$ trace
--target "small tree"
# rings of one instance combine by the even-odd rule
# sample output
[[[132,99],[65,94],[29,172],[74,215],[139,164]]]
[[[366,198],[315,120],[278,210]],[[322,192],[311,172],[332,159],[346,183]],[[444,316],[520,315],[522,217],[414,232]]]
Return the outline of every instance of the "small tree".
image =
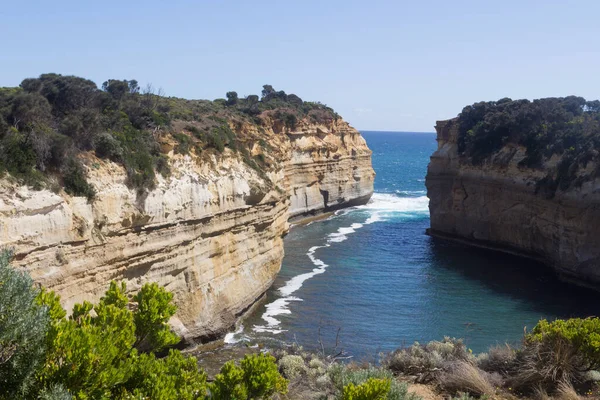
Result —
[[[233,91],[231,91],[226,93],[227,100],[226,103],[227,106],[231,106],[237,104],[238,102],[238,96],[237,92]]]
[[[264,100],[268,98],[271,95],[275,94],[276,92],[272,85],[263,85],[263,89],[261,93],[262,95],[262,99]]]

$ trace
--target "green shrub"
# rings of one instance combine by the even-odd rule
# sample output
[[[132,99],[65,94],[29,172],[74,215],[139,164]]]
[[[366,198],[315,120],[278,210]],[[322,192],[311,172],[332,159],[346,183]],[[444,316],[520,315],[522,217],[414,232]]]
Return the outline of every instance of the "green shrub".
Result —
[[[38,303],[44,305],[49,314],[51,322],[46,340],[47,350],[44,367],[37,373],[42,391],[60,384],[78,399],[99,398],[119,398],[123,399],[144,398],[169,399],[173,398],[190,399],[202,399],[205,393],[206,376],[197,366],[196,360],[192,357],[185,357],[178,351],[171,351],[166,358],[157,359],[152,352],[139,354],[135,346],[144,347],[144,351],[162,350],[179,340],[165,323],[175,311],[175,306],[171,304],[172,295],[155,284],[145,284],[134,298],[138,303],[137,311],[133,312],[129,309],[130,300],[125,293],[126,288],[124,283],[111,282],[109,289],[96,305],[86,302],[74,306],[72,314],[68,319],[60,304],[58,295],[44,290],[38,296]]]
[[[215,376],[214,382],[209,385],[210,394],[209,398],[215,400],[244,400],[248,399],[248,394],[246,385],[244,381],[244,371],[239,367],[235,365],[234,361],[229,361],[222,366],[220,373]]]
[[[240,365],[244,373],[244,381],[247,387],[249,398],[263,398],[276,393],[286,394],[288,381],[279,374],[275,358],[270,355],[261,353],[253,355],[247,355],[241,360]]]
[[[73,398],[68,390],[61,385],[52,385],[51,387],[42,390],[39,395],[39,400],[70,400]]]
[[[164,155],[161,155],[155,159],[156,171],[160,173],[164,178],[168,177],[171,173],[171,171],[168,157]]]
[[[184,155],[189,154],[191,145],[191,141],[190,137],[182,133],[177,133],[172,136],[177,140],[178,144],[173,151],[177,154],[182,154]]]
[[[88,183],[84,169],[80,162],[71,159],[66,165],[63,174],[64,186],[66,192],[74,196],[83,196],[90,200],[94,198],[96,193],[92,185]]]
[[[131,186],[141,190],[154,188],[155,180],[155,161],[156,157],[151,153],[155,144],[152,135],[148,132],[136,129],[127,119],[120,133],[115,131],[114,135],[124,149],[123,162],[128,175],[128,184]]]
[[[585,319],[575,318],[564,320],[560,319],[550,322],[544,319],[538,322],[530,334],[528,334],[525,340],[525,346],[536,343],[551,343],[562,342],[571,347],[582,357],[587,369],[595,369],[600,368],[600,318],[594,317]]]
[[[95,152],[98,157],[103,158],[107,158],[113,161],[117,162],[122,160],[123,156],[123,149],[118,141],[111,133],[105,132],[98,135],[95,139]]]
[[[45,338],[49,321],[48,308],[41,305],[36,301],[39,291],[34,288],[32,279],[26,274],[13,270],[9,265],[11,254],[4,250],[0,255],[0,399],[7,399],[28,397],[35,382],[35,375],[38,368],[43,362],[45,347]]]
[[[295,129],[297,124],[297,118],[295,114],[291,113],[286,113],[284,119],[284,123],[287,128],[291,130]]]
[[[0,143],[0,154],[3,166],[11,173],[17,176],[30,174],[36,163],[36,156],[34,151],[30,144],[27,140],[26,136],[18,132],[12,131],[4,137]]]
[[[185,357],[178,351],[171,350],[166,358],[156,358],[152,353],[135,356],[130,378],[121,388],[121,394],[116,398],[127,399],[170,399],[187,400],[204,399],[206,395],[206,374],[198,368],[196,359],[192,357]],[[119,388],[115,392],[119,392]]]
[[[118,308],[124,309],[128,306],[129,300],[126,294],[126,283],[122,281],[120,287],[116,281],[110,281],[109,287],[104,296],[100,298],[100,303],[104,305],[113,305]]]
[[[600,368],[600,319],[596,318],[581,319],[576,318],[565,320],[558,320],[551,322],[542,319],[525,338],[522,348],[517,354],[514,371],[509,378],[510,385],[525,391],[540,389],[554,391],[561,382],[573,382],[585,380],[585,373],[590,370]]]
[[[406,383],[398,382],[395,378],[392,372],[383,368],[378,368],[371,366],[359,368],[351,365],[347,366],[336,364],[329,368],[328,374],[338,393],[342,394],[345,387],[351,384],[358,386],[363,384],[370,379],[385,380],[390,381],[390,388],[385,399],[390,400],[415,400],[419,398],[413,394],[409,394],[407,389],[408,387]]]
[[[306,366],[304,360],[301,356],[297,355],[286,355],[281,358],[278,363],[279,367],[286,378],[291,379],[295,378],[301,375],[306,372]]]
[[[176,313],[176,306],[172,303],[173,295],[162,287],[155,283],[150,283],[144,285],[133,299],[137,304],[137,309],[134,314],[136,342],[135,346],[141,351],[150,351],[157,352],[174,345],[178,343],[180,339],[176,334],[171,331],[168,321]]]
[[[53,325],[45,366],[39,378],[44,385],[62,384],[79,399],[109,397],[112,389],[127,380],[132,364],[132,347],[135,342],[133,317],[130,311],[111,305],[99,304],[95,306],[85,302],[75,306],[71,318],[58,321]],[[96,315],[91,314],[92,309]]]
[[[363,384],[356,386],[352,383],[351,383],[344,387],[341,399],[344,400],[386,400],[391,386],[391,381],[387,379],[380,379],[370,378]]]
[[[209,386],[210,394],[209,398],[217,400],[235,400],[258,399],[268,398],[276,393],[283,394],[287,394],[287,389],[288,381],[279,374],[274,356],[262,354],[246,355],[240,362],[240,367],[236,366],[233,362],[226,363],[222,368],[220,373],[215,378],[214,382]]]

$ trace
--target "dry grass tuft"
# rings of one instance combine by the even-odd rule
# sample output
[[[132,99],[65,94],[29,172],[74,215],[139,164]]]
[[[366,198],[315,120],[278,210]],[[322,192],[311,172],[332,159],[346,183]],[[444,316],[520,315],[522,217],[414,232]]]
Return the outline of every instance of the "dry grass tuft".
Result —
[[[582,363],[581,359],[575,348],[564,341],[558,340],[551,343],[531,343],[527,345],[519,355],[515,372],[508,381],[511,386],[525,390],[530,390],[540,385],[551,391],[557,388],[557,385],[562,382],[572,382],[578,380],[581,374],[580,370]]]
[[[418,383],[426,383],[435,379],[441,372],[446,364],[458,361],[469,361],[474,358],[467,349],[461,339],[457,339],[446,337],[441,341],[432,341],[423,346],[416,342],[411,346],[397,350],[387,355],[382,361],[383,366],[397,374],[416,375]]]
[[[557,391],[557,400],[580,400],[583,398],[579,396],[571,383],[567,381],[562,381],[558,384]]]
[[[487,372],[496,372],[507,376],[515,367],[516,355],[517,353],[515,349],[508,344],[497,345],[490,348],[487,354],[481,355],[478,359],[478,367]]]
[[[486,373],[467,361],[458,361],[451,366],[447,371],[440,375],[439,381],[442,388],[452,393],[465,392],[478,396],[494,394],[495,390],[488,378]]]
[[[546,390],[543,386],[539,385],[538,385],[536,386],[535,386],[532,392],[532,398],[535,400],[550,400],[552,399],[548,394]]]

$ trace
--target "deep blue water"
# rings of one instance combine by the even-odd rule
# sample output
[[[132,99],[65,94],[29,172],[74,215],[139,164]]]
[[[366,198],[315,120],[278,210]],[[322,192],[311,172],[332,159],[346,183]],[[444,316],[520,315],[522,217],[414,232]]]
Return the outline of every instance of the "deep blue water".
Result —
[[[424,342],[446,336],[462,337],[474,351],[482,351],[496,343],[520,341],[524,326],[532,328],[539,319],[590,315],[598,313],[597,295],[559,282],[548,269],[527,260],[449,243],[428,237],[424,232],[429,225],[428,206],[424,182],[429,157],[436,147],[435,134],[387,132],[362,132],[373,152],[373,165],[376,171],[375,194],[368,205],[341,211],[331,219],[293,228],[285,239],[286,254],[281,271],[266,300],[244,323],[243,331],[227,338],[229,342],[249,337],[259,341],[279,340],[298,343],[309,348],[317,348],[320,336],[325,347],[333,347],[339,330],[340,347],[359,359],[375,359],[379,351],[389,351],[415,341]]]

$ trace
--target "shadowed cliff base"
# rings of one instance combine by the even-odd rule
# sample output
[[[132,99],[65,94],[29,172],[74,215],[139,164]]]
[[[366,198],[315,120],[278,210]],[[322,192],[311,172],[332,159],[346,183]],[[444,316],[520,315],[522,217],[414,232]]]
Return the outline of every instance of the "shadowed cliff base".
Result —
[[[534,270],[540,271],[542,269],[546,269],[545,273],[552,275],[562,282],[574,286],[588,289],[594,292],[600,292],[600,282],[587,280],[567,269],[564,270],[552,265],[541,255],[528,252],[510,245],[503,245],[490,241],[479,240],[472,238],[466,238],[462,236],[441,232],[428,228],[426,234],[437,240],[446,241],[465,246],[467,253],[469,247],[478,248],[487,251],[490,257],[500,253],[506,255],[513,256],[521,259],[519,263],[530,266]],[[529,259],[530,263],[526,263]]]

